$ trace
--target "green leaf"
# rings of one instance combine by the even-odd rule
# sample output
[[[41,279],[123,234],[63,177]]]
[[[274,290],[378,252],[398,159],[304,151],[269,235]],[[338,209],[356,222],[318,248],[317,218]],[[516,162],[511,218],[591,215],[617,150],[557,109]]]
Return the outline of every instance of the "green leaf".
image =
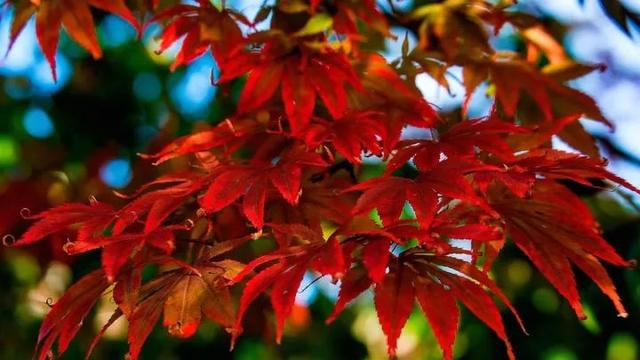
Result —
[[[320,33],[331,28],[333,22],[333,18],[329,14],[325,13],[318,13],[311,17],[307,22],[304,27],[294,34],[296,36],[307,36],[315,34]]]

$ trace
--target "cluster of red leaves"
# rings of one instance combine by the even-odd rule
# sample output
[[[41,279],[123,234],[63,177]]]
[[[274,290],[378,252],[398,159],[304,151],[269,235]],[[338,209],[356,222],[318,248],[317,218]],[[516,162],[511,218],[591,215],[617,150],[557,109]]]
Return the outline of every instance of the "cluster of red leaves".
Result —
[[[450,359],[459,321],[458,302],[485,323],[505,343],[510,359],[514,355],[492,294],[520,318],[488,273],[507,240],[517,245],[581,317],[585,317],[572,271],[572,263],[590,277],[613,302],[620,316],[627,315],[601,262],[631,267],[603,238],[587,206],[562,183],[571,182],[591,186],[594,180],[607,180],[638,191],[606,170],[590,138],[577,121],[583,116],[606,122],[591,98],[561,83],[593,69],[570,61],[557,43],[534,18],[484,1],[451,1],[421,7],[400,19],[421,38],[414,50],[404,43],[401,59],[391,64],[367,46],[368,36],[390,36],[385,17],[371,1],[283,1],[262,9],[253,21],[232,10],[201,0],[194,5],[174,4],[155,12],[150,21],[166,24],[160,38],[159,52],[184,39],[173,67],[187,64],[210,49],[221,70],[220,85],[246,77],[235,115],[207,130],[177,139],[155,154],[144,155],[161,163],[183,156],[191,157],[190,168],[163,176],[142,187],[119,209],[92,199],[90,204],[67,204],[30,217],[36,221],[15,245],[30,244],[72,227],[78,235],[64,246],[69,255],[100,249],[103,266],[75,283],[55,304],[43,323],[38,341],[39,358],[44,360],[56,339],[61,354],[94,304],[110,287],[118,309],[105,327],[123,315],[129,322],[130,359],[135,359],[160,316],[171,335],[185,338],[196,333],[203,316],[227,329],[235,339],[242,331],[243,316],[259,296],[269,292],[276,319],[276,338],[279,342],[305,272],[331,277],[341,288],[330,322],[359,294],[373,288],[375,307],[393,357],[398,339],[416,300],[433,329],[446,359]],[[16,0],[11,43],[34,12],[39,42],[53,69],[60,26],[95,57],[101,56],[89,6],[109,11],[142,28],[123,1]],[[489,82],[496,96],[490,117],[468,120],[463,113],[445,116],[437,113],[415,88],[415,76],[425,72],[447,88],[446,68],[453,65],[462,66],[467,97],[482,83]],[[498,53],[490,46],[488,28],[498,31],[504,23],[511,23],[527,42],[526,54]],[[384,174],[361,182],[357,179],[363,155],[379,157],[386,166]],[[551,149],[550,137],[557,134],[583,153],[571,154]],[[273,251],[249,256],[246,247],[255,240],[271,244]],[[141,271],[152,263],[161,269],[152,279],[142,281]],[[413,138],[400,136],[408,126],[430,135]],[[229,288],[244,283],[237,307]],[[451,241],[464,239],[472,245],[466,249],[456,248]],[[256,25],[270,17],[270,30],[256,31]],[[534,64],[543,56],[552,64],[540,70]],[[141,16],[158,4],[148,4],[137,11]]]

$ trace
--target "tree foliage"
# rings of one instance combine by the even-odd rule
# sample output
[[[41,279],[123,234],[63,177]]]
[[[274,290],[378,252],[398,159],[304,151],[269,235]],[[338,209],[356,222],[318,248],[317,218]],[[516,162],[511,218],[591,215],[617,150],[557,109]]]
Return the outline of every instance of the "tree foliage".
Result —
[[[127,196],[125,206],[115,207],[92,198],[88,204],[70,203],[28,217],[36,222],[12,246],[28,245],[70,228],[77,234],[63,248],[70,255],[100,250],[102,267],[81,278],[55,303],[41,326],[37,348],[38,359],[46,359],[56,341],[62,354],[97,300],[107,292],[119,306],[106,327],[122,316],[129,322],[129,357],[136,360],[147,337],[160,318],[170,334],[179,338],[192,337],[205,317],[230,332],[231,345],[242,332],[243,317],[258,297],[268,294],[275,314],[276,342],[280,340],[305,272],[331,277],[341,288],[330,322],[358,295],[371,289],[380,324],[387,338],[389,356],[395,356],[398,338],[416,302],[431,325],[446,359],[452,359],[461,303],[504,341],[509,358],[515,358],[495,299],[506,306],[525,329],[515,309],[490,276],[491,265],[507,242],[519,248],[569,303],[581,319],[585,316],[572,270],[577,266],[611,299],[620,317],[627,314],[602,263],[631,267],[603,238],[589,208],[566,185],[602,186],[603,180],[640,192],[606,169],[594,140],[578,121],[584,118],[610,125],[591,98],[565,84],[599,67],[572,62],[543,20],[519,11],[511,1],[451,0],[420,5],[409,13],[380,11],[373,0],[283,0],[263,5],[253,20],[221,3],[200,0],[187,4],[169,1],[135,2],[91,0],[13,0],[14,14],[10,37],[13,44],[28,20],[35,16],[37,38],[55,76],[55,55],[61,27],[96,59],[102,55],[95,32],[92,8],[120,15],[141,33],[150,22],[162,24],[158,52],[182,40],[172,69],[186,65],[210,50],[221,72],[215,83],[222,87],[241,78],[245,81],[234,114],[214,127],[176,139],[155,153],[141,155],[158,165],[189,158],[189,166],[169,171]],[[451,67],[461,67],[466,94],[461,112],[443,113],[426,102],[415,83],[423,73],[448,89]],[[419,39],[413,47],[405,36],[400,57],[390,63],[372,47],[376,39],[392,38],[391,25],[401,25]],[[497,51],[490,39],[508,25],[516,31],[524,44],[519,52]],[[466,114],[471,96],[487,96],[493,101],[489,115],[472,119]],[[375,157],[386,165],[383,173],[367,180],[359,176],[362,160]],[[561,152],[550,146],[555,135],[576,149],[576,153]],[[264,242],[273,249],[259,254],[246,251],[250,242]],[[141,275],[151,264],[160,269],[150,278]]]

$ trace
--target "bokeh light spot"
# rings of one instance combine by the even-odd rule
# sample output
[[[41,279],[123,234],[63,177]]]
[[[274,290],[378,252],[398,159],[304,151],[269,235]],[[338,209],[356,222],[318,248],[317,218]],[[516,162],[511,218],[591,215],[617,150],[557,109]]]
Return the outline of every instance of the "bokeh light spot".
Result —
[[[535,308],[539,311],[543,313],[551,314],[556,312],[559,306],[559,301],[558,297],[552,290],[545,288],[540,288],[535,290],[532,297],[532,301]]]
[[[23,126],[27,133],[32,136],[38,138],[46,138],[52,135],[54,131],[54,127],[50,117],[46,112],[39,108],[31,108],[26,111],[23,120]]]
[[[523,286],[529,282],[531,278],[532,274],[532,270],[528,263],[522,260],[514,260],[508,265],[507,270],[507,274],[509,282],[516,286]]]
[[[104,183],[111,187],[118,188],[123,188],[128,185],[131,180],[132,174],[130,164],[128,160],[124,159],[113,159],[104,164],[100,170],[100,177]]]
[[[134,39],[136,35],[135,29],[128,23],[119,17],[111,15],[105,17],[99,28],[101,37],[101,42],[104,47],[110,47],[112,48],[120,46]]]
[[[544,357],[545,360],[577,360],[577,356],[571,350],[561,346],[557,346],[552,348],[547,351]]]
[[[188,66],[183,75],[179,78],[174,78],[169,85],[171,98],[176,105],[179,111],[184,115],[192,119],[198,117],[203,117],[207,115],[209,109],[209,105],[215,97],[217,88],[211,84],[212,70],[214,77],[218,71],[214,62],[211,56],[207,54]]]
[[[617,333],[612,336],[607,349],[607,360],[633,360],[638,359],[638,345],[636,340],[631,334],[625,333]]]
[[[56,56],[56,63],[57,81],[54,81],[51,70],[50,64],[43,58],[35,65],[29,75],[30,80],[32,84],[34,95],[47,96],[57,92],[63,88],[69,81],[74,70],[72,65],[69,61],[66,56],[59,53]]]
[[[16,145],[12,138],[7,136],[0,136],[0,166],[6,166],[13,165],[16,161],[17,158]]]

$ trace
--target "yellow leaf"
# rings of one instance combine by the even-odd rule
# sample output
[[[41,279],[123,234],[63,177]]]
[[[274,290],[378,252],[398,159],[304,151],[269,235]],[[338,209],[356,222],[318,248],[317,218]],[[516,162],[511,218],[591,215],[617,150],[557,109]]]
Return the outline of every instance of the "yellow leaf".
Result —
[[[298,31],[293,35],[298,36],[307,36],[317,34],[325,31],[326,30],[330,29],[333,23],[333,18],[329,15],[325,13],[319,13],[312,16],[307,22],[303,28]]]

